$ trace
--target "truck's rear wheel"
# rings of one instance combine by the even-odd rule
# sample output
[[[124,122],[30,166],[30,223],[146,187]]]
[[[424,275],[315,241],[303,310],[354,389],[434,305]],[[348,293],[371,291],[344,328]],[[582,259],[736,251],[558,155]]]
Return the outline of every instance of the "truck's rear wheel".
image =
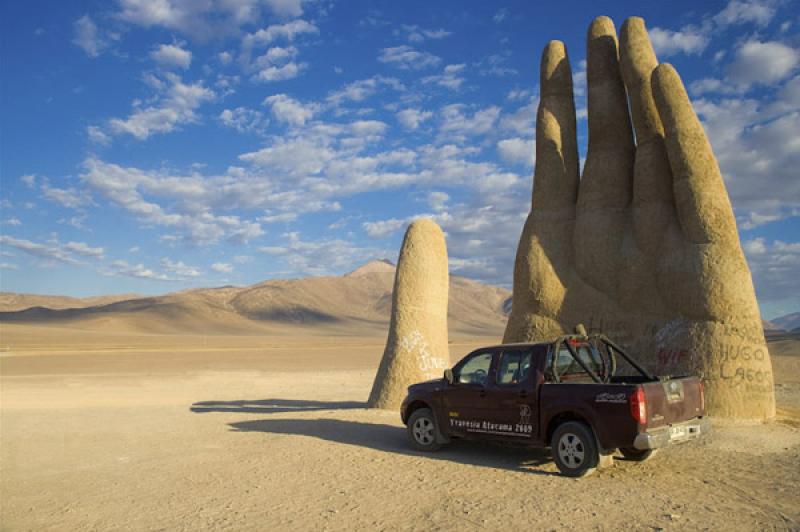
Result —
[[[412,413],[407,424],[407,430],[412,444],[417,450],[429,452],[438,450],[442,445],[437,441],[437,432],[436,421],[432,411],[427,408],[420,408]]]
[[[656,449],[648,449],[642,450],[631,447],[629,448],[621,448],[619,449],[625,460],[641,462],[645,461],[649,459],[656,454]]]
[[[574,421],[569,421],[558,426],[554,432],[551,441],[551,448],[554,461],[562,474],[572,477],[581,477],[591,474],[597,467],[599,460],[599,454],[593,433],[585,423]]]

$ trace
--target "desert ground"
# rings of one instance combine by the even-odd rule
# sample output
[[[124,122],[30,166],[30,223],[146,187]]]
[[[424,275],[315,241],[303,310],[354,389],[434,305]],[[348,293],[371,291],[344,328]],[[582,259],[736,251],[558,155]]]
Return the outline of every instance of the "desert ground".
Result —
[[[617,461],[614,467],[579,480],[560,477],[547,451],[460,442],[431,455],[411,451],[397,412],[364,408],[386,337],[374,332],[342,334],[336,327],[285,328],[282,335],[149,334],[48,323],[3,323],[0,362],[0,517],[3,530],[302,530],[641,529],[800,529],[800,351],[793,337],[771,343],[780,411],[777,422],[755,426],[716,422],[712,437],[664,451],[645,464]],[[469,337],[453,334],[450,346],[453,361],[477,346],[498,341],[497,336]]]

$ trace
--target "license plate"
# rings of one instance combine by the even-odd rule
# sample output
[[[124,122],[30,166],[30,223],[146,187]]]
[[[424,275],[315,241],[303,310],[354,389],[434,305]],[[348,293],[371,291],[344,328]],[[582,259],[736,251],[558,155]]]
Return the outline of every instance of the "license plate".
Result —
[[[670,427],[670,439],[679,439],[684,438],[688,436],[688,431],[687,427],[681,426],[676,426],[674,427]]]

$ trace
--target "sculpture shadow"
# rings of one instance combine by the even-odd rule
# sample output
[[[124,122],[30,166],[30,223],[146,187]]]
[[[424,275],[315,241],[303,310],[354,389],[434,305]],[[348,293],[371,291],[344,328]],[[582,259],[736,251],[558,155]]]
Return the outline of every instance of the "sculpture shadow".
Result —
[[[230,423],[231,429],[236,432],[256,432],[313,437],[340,444],[359,446],[375,450],[402,455],[413,456],[456,463],[542,475],[555,475],[556,473],[542,470],[537,467],[552,462],[549,452],[544,449],[495,444],[480,442],[454,441],[435,453],[424,453],[413,450],[408,442],[405,428],[391,425],[325,418],[320,419],[264,419]]]
[[[195,402],[189,410],[196,413],[221,412],[267,414],[327,410],[357,409],[366,407],[366,402],[348,401],[323,401],[280,399],[263,399],[257,400],[213,401]]]

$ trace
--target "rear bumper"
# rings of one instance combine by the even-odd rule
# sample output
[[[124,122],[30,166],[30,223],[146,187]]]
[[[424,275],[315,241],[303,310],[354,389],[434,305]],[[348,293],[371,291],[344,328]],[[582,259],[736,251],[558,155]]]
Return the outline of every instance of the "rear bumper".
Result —
[[[707,418],[698,418],[682,423],[676,424],[666,427],[651,430],[637,435],[634,441],[634,447],[640,450],[657,449],[673,444],[688,441],[710,433],[711,427],[710,423]]]

